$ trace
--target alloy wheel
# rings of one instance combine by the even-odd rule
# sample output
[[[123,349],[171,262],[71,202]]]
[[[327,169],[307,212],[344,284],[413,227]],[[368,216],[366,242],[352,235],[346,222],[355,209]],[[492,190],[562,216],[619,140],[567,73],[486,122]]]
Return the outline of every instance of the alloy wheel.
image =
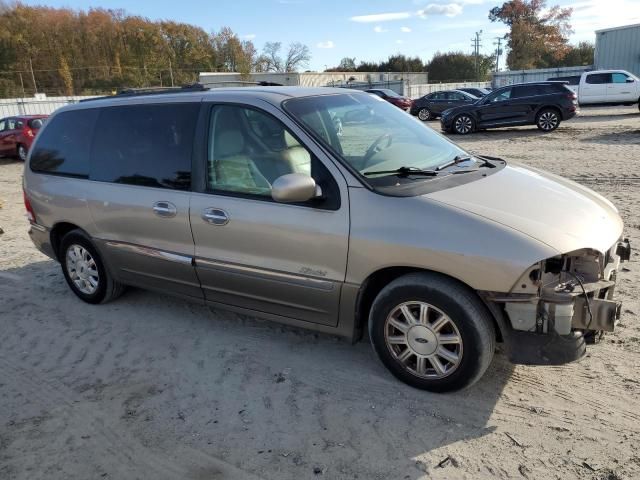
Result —
[[[557,127],[558,123],[558,117],[556,113],[550,111],[546,111],[541,114],[538,120],[538,124],[542,130],[547,131],[552,130]]]
[[[18,156],[20,160],[25,161],[26,161],[27,157],[27,150],[23,145],[19,145],[18,148]]]
[[[422,121],[427,121],[431,119],[431,112],[426,108],[422,108],[418,113],[418,118]]]
[[[100,279],[96,263],[89,251],[80,245],[76,244],[71,244],[67,250],[66,257],[66,267],[69,277],[79,291],[85,294],[90,295],[94,294],[98,287]]]
[[[453,373],[459,366],[463,356],[463,342],[459,331],[452,319],[441,310],[430,304],[419,301],[411,301],[400,304],[393,309],[386,319],[384,332],[386,345],[394,358],[405,370],[418,377],[428,379],[438,379],[446,377]]]
[[[466,134],[472,131],[473,125],[472,119],[466,115],[462,115],[455,119],[454,126],[456,132],[460,134]]]

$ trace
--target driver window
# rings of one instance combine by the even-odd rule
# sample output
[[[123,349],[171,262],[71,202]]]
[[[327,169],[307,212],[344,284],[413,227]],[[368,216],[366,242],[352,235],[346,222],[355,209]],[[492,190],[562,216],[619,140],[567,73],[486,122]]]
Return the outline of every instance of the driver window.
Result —
[[[489,100],[491,103],[495,102],[504,101],[510,99],[512,91],[512,90],[513,89],[509,88],[499,92]]]
[[[208,176],[207,188],[211,190],[263,196],[271,198],[271,184],[280,176],[292,173],[300,173],[311,175],[311,154],[297,140],[280,121],[268,114],[253,109],[236,106],[217,106],[213,108],[210,125],[207,172]]]
[[[615,83],[626,83],[628,78],[631,78],[626,75],[622,73],[613,73],[612,76],[612,82]]]

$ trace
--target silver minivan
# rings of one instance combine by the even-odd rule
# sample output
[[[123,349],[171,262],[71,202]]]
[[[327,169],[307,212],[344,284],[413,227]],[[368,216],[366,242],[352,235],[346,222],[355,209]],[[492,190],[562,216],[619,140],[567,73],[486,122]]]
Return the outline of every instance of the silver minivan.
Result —
[[[617,269],[631,254],[617,210],[607,199],[569,180],[497,158],[470,154],[406,113],[376,97],[361,92],[327,88],[265,87],[212,89],[195,87],[159,92],[128,91],[115,96],[83,102],[57,110],[38,135],[25,167],[24,190],[31,237],[38,249],[60,262],[68,286],[83,301],[96,304],[115,299],[128,286],[142,287],[347,338],[355,342],[367,332],[377,355],[392,374],[410,385],[433,391],[449,391],[470,385],[484,374],[500,341],[512,363],[559,365],[584,356],[586,341],[603,331],[613,331],[621,306],[613,298]]]

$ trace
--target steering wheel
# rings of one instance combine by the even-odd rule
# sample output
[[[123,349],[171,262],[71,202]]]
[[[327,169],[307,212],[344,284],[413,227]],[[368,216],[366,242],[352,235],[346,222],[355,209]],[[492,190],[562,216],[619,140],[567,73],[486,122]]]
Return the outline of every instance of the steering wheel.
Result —
[[[376,154],[385,149],[390,147],[393,141],[392,134],[386,133],[379,136],[371,145],[367,150],[364,156],[363,161],[364,167],[369,166],[369,162],[372,157]],[[387,141],[386,145],[382,148],[381,145],[385,140]]]

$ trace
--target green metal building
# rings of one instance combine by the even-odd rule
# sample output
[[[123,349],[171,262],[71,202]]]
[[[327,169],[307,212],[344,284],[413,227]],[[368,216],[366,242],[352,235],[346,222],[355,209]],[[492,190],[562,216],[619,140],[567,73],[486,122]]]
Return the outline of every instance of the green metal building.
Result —
[[[620,69],[628,71],[640,77],[640,24],[626,26],[604,29],[596,31],[595,56],[595,69]]]

